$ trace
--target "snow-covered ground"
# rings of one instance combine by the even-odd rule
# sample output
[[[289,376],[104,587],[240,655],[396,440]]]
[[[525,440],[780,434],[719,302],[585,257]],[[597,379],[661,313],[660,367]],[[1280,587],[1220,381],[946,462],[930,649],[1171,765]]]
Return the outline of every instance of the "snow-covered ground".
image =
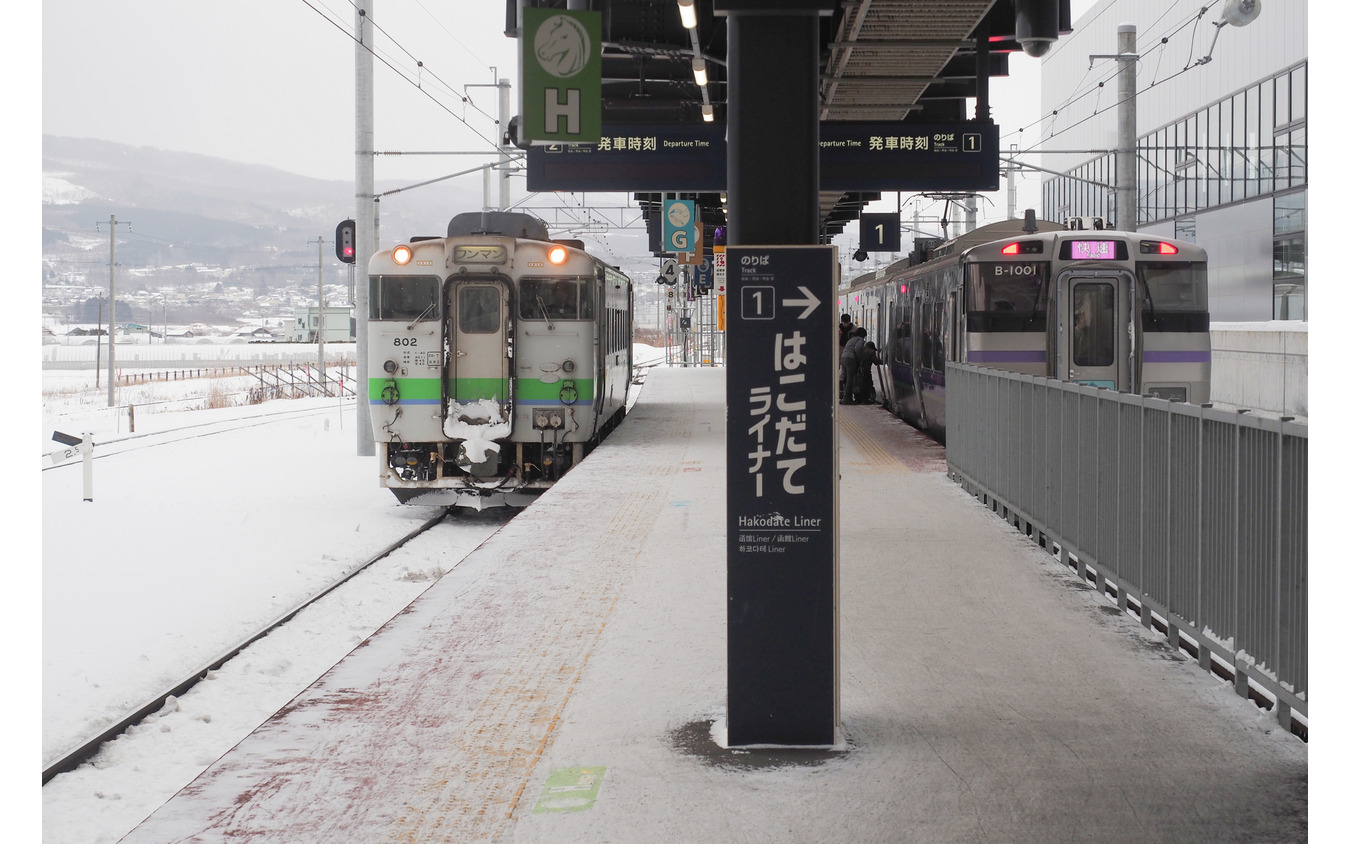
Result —
[[[46,370],[42,378],[41,452],[56,451],[51,432],[91,433],[109,455],[93,462],[93,501],[84,501],[80,461],[41,471],[41,716],[40,755],[43,766],[221,654],[435,514],[434,508],[398,506],[392,495],[376,486],[373,458],[356,456],[355,408],[351,400],[305,399],[239,406],[249,378],[185,381],[118,389],[118,404],[138,403],[134,435],[125,411],[111,412],[91,370]],[[41,789],[43,842],[114,842],[411,601],[500,526],[503,514],[463,514],[414,541],[236,658],[72,773],[58,776]],[[660,360],[661,351],[642,348],[639,361]],[[21,636],[39,624],[18,622]],[[211,409],[225,395],[234,406]],[[39,782],[31,766],[19,774]]]

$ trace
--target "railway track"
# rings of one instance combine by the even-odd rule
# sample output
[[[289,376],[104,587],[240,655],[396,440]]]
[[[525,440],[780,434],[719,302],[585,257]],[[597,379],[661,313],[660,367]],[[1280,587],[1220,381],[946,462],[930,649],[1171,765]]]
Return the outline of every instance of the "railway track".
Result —
[[[445,521],[450,511],[447,507],[397,540],[341,575],[268,623],[252,634],[188,674],[171,688],[157,694],[95,735],[83,741],[44,766],[42,774],[43,785],[59,774],[71,772],[94,755],[104,743],[113,740],[150,715],[160,710],[170,698],[180,696],[256,642],[262,639],[376,563],[385,559],[412,540]]]
[[[250,415],[246,417],[195,423],[161,430],[96,439],[93,459],[100,459],[141,449],[198,438],[202,438],[293,419],[321,415],[332,411],[330,407],[312,407],[285,409]],[[42,470],[46,471],[64,466],[78,466],[80,461],[76,460],[54,465],[43,464]]]

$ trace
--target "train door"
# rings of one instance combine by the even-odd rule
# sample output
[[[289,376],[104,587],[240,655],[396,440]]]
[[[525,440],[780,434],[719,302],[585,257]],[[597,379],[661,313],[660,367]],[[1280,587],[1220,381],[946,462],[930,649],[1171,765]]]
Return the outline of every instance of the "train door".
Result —
[[[1060,287],[1061,297],[1059,312],[1063,320],[1063,347],[1060,373],[1067,373],[1065,380],[1126,392],[1132,391],[1129,340],[1129,309],[1123,293],[1130,288],[1123,275],[1111,273],[1080,273],[1066,275]]]
[[[508,289],[503,282],[484,279],[453,280],[447,285],[446,322],[447,351],[445,380],[446,410],[444,424],[446,436],[468,440],[496,439],[509,433],[511,424],[510,361],[508,354]]]

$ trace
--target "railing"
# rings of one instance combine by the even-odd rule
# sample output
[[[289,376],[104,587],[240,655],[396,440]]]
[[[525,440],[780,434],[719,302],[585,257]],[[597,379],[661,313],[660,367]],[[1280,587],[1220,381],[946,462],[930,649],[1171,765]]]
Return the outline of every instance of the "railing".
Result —
[[[1267,701],[1284,727],[1306,736],[1308,668],[1308,442],[1307,425],[1151,398],[959,364],[948,364],[948,475],[1058,557],[1151,629],[1165,630],[1171,645],[1189,650],[1204,668],[1232,680],[1238,695]]]

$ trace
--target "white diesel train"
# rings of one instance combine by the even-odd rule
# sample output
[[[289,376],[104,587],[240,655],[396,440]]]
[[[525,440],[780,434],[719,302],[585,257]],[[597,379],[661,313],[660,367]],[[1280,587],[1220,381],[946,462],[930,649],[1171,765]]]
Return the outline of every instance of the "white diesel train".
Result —
[[[586,252],[581,241],[550,239],[546,224],[531,215],[509,211],[459,214],[449,224],[446,237],[418,238],[375,254],[369,264],[369,398],[381,483],[403,502],[442,503],[476,507],[529,503],[529,496],[551,486],[623,419],[632,376],[632,283],[626,275]]]

